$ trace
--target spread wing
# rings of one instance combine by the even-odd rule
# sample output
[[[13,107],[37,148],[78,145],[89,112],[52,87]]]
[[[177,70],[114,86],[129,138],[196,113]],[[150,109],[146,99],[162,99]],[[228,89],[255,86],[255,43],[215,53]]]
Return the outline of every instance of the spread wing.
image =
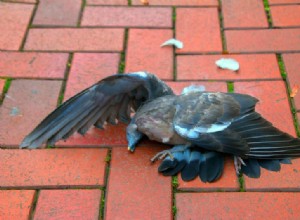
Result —
[[[24,139],[20,146],[21,148],[25,147],[36,148],[45,143],[52,145],[60,139],[66,139],[77,131],[81,134],[85,134],[88,129],[93,125],[97,127],[101,128],[106,121],[112,124],[117,124],[116,119],[126,123],[130,121],[130,115],[131,109],[137,110],[143,102],[165,95],[173,94],[172,90],[163,82],[153,75],[145,72],[136,72],[138,73],[120,74],[113,75],[102,80],[69,99],[50,114]]]
[[[229,128],[233,122],[240,119],[250,113],[253,112],[257,99],[247,95],[238,94],[201,92],[194,92],[179,97],[176,104],[176,110],[173,123],[175,131],[181,136],[187,139],[193,143],[210,150],[238,155],[244,155],[250,151],[247,143],[239,133]]]

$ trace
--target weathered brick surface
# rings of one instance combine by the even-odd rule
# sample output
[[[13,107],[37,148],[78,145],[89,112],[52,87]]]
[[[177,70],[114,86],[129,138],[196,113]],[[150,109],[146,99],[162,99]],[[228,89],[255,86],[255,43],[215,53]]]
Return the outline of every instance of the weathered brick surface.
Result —
[[[48,53],[14,52],[0,52],[0,76],[4,77],[8,77],[19,78],[17,77],[26,78],[63,78],[64,76],[68,58],[68,54],[52,53]]]
[[[176,38],[184,43],[183,49],[176,50],[177,53],[189,53],[212,52],[222,52],[221,34],[219,28],[219,23],[218,12],[216,8],[177,8],[176,11]]]
[[[198,219],[203,217],[207,219],[278,219],[276,218],[285,219],[296,219],[300,218],[299,207],[300,197],[300,193],[250,193],[246,192],[238,193],[180,193],[176,194],[176,205],[178,209],[177,215],[177,219]]]
[[[107,149],[60,149],[38,150],[21,150],[7,149],[5,150],[0,150],[0,165],[1,169],[0,184],[1,187],[14,187],[41,188],[50,187],[52,188],[74,186],[103,186],[104,184],[105,167],[106,163],[105,160],[107,153]]]
[[[99,215],[99,211],[101,198],[101,191],[96,189],[91,190],[41,190],[39,194],[36,210],[34,215],[34,219],[85,219],[89,220],[98,219]]]
[[[269,9],[271,9],[271,13],[273,25],[275,27],[299,27],[300,25],[300,5],[287,5],[283,6],[274,6]]]
[[[25,220],[29,219],[30,210],[33,202],[34,196],[35,191],[31,190],[1,190],[0,193],[0,219],[12,219]]]
[[[73,57],[71,68],[68,79],[64,96],[64,100],[66,100],[72,96],[78,93],[84,89],[96,83],[102,79],[113,74],[117,73],[118,69],[119,59],[120,61],[120,55],[116,53],[75,53]]]
[[[190,82],[167,82],[167,85],[169,85],[175,93],[179,95],[185,87],[187,87],[191,85],[200,85],[204,86],[206,91],[212,91],[223,92],[227,92],[227,84],[224,82],[213,82],[201,81],[197,82],[194,81]]]
[[[0,50],[18,50],[22,43],[23,38],[25,35],[26,29],[29,23],[33,9],[33,5],[21,4],[12,4],[8,3],[0,2],[0,28],[1,32],[0,37]]]
[[[279,172],[273,172],[263,169],[261,169],[261,177],[258,179],[250,178],[244,175],[245,181],[245,189],[248,191],[300,191],[300,159],[294,159],[296,160],[292,160],[292,165],[281,165],[281,171]]]
[[[250,55],[189,55],[177,56],[177,80],[243,80],[266,79],[281,79],[279,68],[278,68],[276,56],[273,54],[252,54]],[[239,62],[241,68],[236,72],[222,69],[217,67],[215,62],[221,58],[232,58]]]
[[[300,0],[268,0],[269,4],[271,5],[275,4],[273,5],[278,4],[289,4],[300,3]]]
[[[106,0],[88,0],[86,1],[87,5],[126,5],[128,4],[128,0],[108,0],[110,1]]]
[[[234,165],[233,160],[229,158],[226,158],[224,166],[224,171],[221,177],[216,181],[212,183],[203,183],[198,177],[192,181],[188,182],[184,182],[179,174],[178,180],[179,184],[178,189],[182,190],[195,191],[220,191],[218,190],[227,191],[238,191],[240,187],[239,188],[239,184]]]
[[[289,105],[288,98],[286,92],[285,85],[283,81],[263,81],[261,82],[238,82],[234,83],[234,88],[235,92],[248,94],[253,96],[259,99],[259,103],[256,106],[257,111],[262,114],[262,116],[271,122],[276,127],[294,136],[296,135],[292,116]]]
[[[97,26],[120,27],[144,27],[167,28],[172,28],[172,8],[156,8],[145,7],[147,8],[139,7],[86,7],[82,19],[81,26]]]
[[[5,2],[20,3],[37,3],[37,0],[5,0]]]
[[[149,0],[149,5],[158,5],[175,6],[218,6],[218,1],[216,0],[187,0],[183,1],[179,0],[151,0],[150,2]],[[142,2],[139,0],[132,0],[132,4],[135,5],[142,5]]]
[[[63,26],[76,26],[78,21],[81,7],[81,0],[40,0],[39,3],[33,22],[34,25],[42,25]]]
[[[228,52],[273,52],[296,51],[300,51],[300,38],[298,37],[300,34],[300,29],[279,29],[257,30],[229,30],[225,31],[225,34]]]
[[[259,0],[246,0],[242,1],[236,0],[231,0],[229,1],[223,1],[222,4],[222,10],[224,18],[224,27],[227,28],[264,28],[268,27],[268,24],[265,11],[264,8],[263,2]]]
[[[164,177],[158,173],[157,168],[158,163],[154,164],[154,165],[150,163],[150,159],[154,154],[163,149],[164,148],[152,147],[144,147],[138,146],[135,152],[131,153],[127,151],[127,148],[113,148],[109,179],[107,189],[108,190],[106,203],[105,216],[106,219],[172,219],[172,213],[171,209],[172,205],[172,190],[170,177]]]
[[[17,147],[25,136],[47,115],[56,107],[61,84],[62,83],[59,81],[24,80],[13,80],[8,92],[0,109],[0,145],[3,147]]]
[[[103,29],[97,28],[93,29],[89,28],[83,28],[75,29],[65,28],[63,29],[30,29],[27,40],[25,44],[25,50],[63,51],[121,51],[123,48],[123,43],[124,29]]]
[[[287,79],[289,83],[289,85],[291,89],[295,86],[300,86],[299,69],[300,71],[300,53],[297,53],[293,54],[284,54],[282,55],[285,67],[287,74]],[[300,94],[298,91],[293,99],[297,110],[300,110]]]
[[[159,78],[169,80],[173,80],[173,51],[172,47],[160,47],[160,45],[171,38],[172,38],[172,30],[143,29],[129,29],[129,35],[128,44],[126,57],[125,72],[148,71],[156,74]]]

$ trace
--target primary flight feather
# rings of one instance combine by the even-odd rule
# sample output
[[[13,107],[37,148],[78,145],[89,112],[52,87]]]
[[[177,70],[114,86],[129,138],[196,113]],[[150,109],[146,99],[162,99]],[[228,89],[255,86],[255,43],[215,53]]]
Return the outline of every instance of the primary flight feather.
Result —
[[[144,72],[125,74],[116,74],[102,80],[74,96],[60,106],[45,118],[20,144],[20,148],[37,148],[43,144],[54,145],[57,141],[66,139],[76,132],[83,135],[93,125],[101,129],[106,122],[113,124],[119,122],[128,123],[126,131],[129,151],[134,151],[139,141],[144,137],[173,146],[173,148],[159,153],[151,160],[164,159],[157,170],[165,175],[174,175],[180,172],[183,180],[188,181],[193,179],[198,175],[203,182],[213,182],[221,176],[224,166],[224,156],[233,154],[237,172],[241,172],[251,177],[260,177],[260,167],[273,171],[279,171],[282,163],[290,163],[290,159],[300,157],[300,140],[293,137],[279,130],[255,111],[255,106],[258,100],[251,96],[243,94],[214,92],[203,91],[203,88],[192,86],[184,90],[183,94],[178,96],[162,81],[152,74]],[[132,111],[136,112],[133,116]]]

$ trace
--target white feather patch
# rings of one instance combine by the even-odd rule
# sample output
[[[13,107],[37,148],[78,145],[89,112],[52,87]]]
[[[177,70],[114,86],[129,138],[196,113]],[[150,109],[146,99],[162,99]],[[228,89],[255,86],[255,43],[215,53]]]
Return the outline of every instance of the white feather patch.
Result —
[[[239,69],[239,63],[235,60],[231,58],[222,58],[220,59],[215,62],[217,66],[223,69],[228,69],[234,71],[240,70]]]
[[[161,43],[161,47],[166,46],[170,46],[168,45],[174,46],[179,49],[182,49],[183,47],[183,43],[180,41],[173,38],[171,39],[170,39],[166,41],[162,44]]]

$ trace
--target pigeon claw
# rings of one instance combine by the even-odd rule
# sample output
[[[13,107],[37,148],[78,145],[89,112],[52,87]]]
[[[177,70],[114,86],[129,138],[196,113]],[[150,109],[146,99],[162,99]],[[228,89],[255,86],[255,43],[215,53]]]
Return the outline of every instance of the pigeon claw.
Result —
[[[165,158],[167,156],[168,156],[172,159],[170,160],[174,160],[174,157],[171,151],[169,150],[165,150],[163,151],[162,151],[158,153],[153,157],[152,156],[151,161],[152,163],[156,161],[157,160],[161,160]]]
[[[241,168],[242,164],[244,166],[246,166],[246,165],[242,158],[237,156],[234,156],[234,164],[236,172],[236,173],[239,177]]]

